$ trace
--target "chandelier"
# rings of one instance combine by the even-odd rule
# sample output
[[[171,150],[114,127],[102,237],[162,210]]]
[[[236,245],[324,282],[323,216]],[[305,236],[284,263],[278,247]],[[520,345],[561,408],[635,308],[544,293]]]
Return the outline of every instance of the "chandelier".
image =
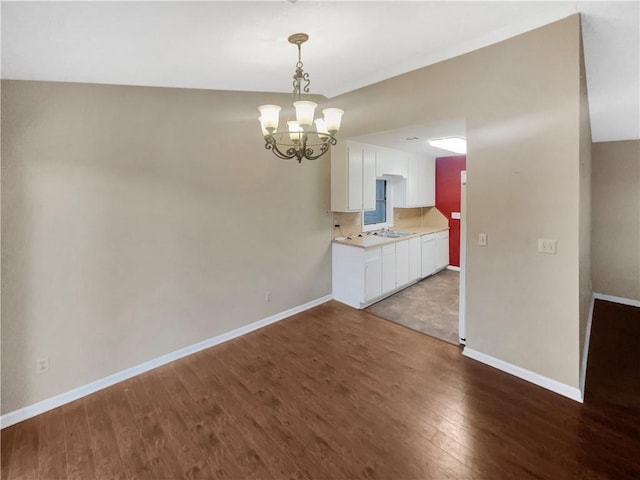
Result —
[[[310,83],[309,74],[303,71],[303,63],[301,59],[301,45],[309,39],[308,35],[304,33],[297,33],[289,36],[288,41],[298,47],[298,59],[293,77],[293,105],[296,115],[296,120],[287,121],[287,130],[279,130],[279,114],[282,108],[277,105],[263,105],[258,108],[260,115],[259,119],[265,142],[265,148],[272,151],[278,157],[284,159],[297,159],[300,164],[303,159],[314,160],[319,158],[337,143],[335,136],[340,127],[343,110],[336,108],[326,108],[322,110],[323,118],[314,119],[314,114],[317,104],[311,101],[302,100],[302,93],[309,93],[309,87]]]

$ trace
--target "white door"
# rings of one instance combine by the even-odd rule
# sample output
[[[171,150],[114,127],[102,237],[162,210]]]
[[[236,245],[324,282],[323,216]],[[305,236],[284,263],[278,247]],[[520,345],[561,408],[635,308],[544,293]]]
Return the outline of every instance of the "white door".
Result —
[[[461,172],[461,200],[460,239],[460,273],[459,296],[459,336],[461,344],[466,344],[466,270],[466,239],[467,235],[466,220],[466,192],[467,174],[466,170]]]

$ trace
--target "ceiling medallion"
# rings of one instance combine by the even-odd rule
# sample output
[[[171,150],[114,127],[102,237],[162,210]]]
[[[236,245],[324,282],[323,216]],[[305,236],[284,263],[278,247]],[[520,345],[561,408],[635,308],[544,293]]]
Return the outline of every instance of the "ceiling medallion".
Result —
[[[265,148],[272,151],[278,157],[284,159],[296,159],[300,164],[303,159],[314,160],[320,157],[329,150],[331,146],[337,143],[335,136],[340,127],[343,110],[336,108],[326,108],[322,110],[323,118],[314,119],[314,114],[317,104],[311,101],[302,100],[302,94],[308,94],[310,85],[309,74],[303,71],[303,64],[301,60],[301,45],[309,39],[308,35],[304,33],[297,33],[289,36],[288,41],[298,47],[298,59],[293,77],[293,105],[296,115],[296,120],[287,121],[287,130],[279,130],[279,114],[282,108],[278,105],[263,105],[258,108],[260,115],[259,119],[265,142]]]

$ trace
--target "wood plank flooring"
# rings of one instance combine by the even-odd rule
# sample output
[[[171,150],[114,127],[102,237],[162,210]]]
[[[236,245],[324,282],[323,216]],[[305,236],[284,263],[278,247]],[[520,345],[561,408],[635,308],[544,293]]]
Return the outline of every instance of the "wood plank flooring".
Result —
[[[330,302],[273,325],[157,369],[2,431],[2,479],[257,479],[574,479],[640,479],[640,414],[628,409],[622,415],[605,404],[582,405],[459,355],[459,348],[335,302]]]
[[[592,403],[604,403],[625,408],[640,409],[640,308],[596,299],[593,314],[585,393],[588,401]]]

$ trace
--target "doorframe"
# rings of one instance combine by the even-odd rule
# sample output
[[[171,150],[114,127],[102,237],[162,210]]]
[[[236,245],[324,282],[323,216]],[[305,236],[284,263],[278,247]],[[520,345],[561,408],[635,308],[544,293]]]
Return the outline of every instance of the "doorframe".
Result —
[[[466,201],[467,169],[461,171],[460,182],[461,180],[461,200],[460,223],[460,265],[459,288],[459,326],[458,328],[460,344],[466,345],[466,239],[467,235],[466,218]]]

